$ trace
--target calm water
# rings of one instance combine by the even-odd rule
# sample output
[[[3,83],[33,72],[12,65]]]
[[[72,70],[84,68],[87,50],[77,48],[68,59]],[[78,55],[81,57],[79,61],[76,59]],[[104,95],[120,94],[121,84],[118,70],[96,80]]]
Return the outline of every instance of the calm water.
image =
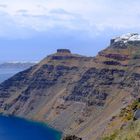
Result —
[[[0,140],[60,140],[61,138],[61,133],[57,132],[57,131],[42,124],[26,121],[26,120],[13,117],[8,117],[0,116]]]
[[[60,140],[61,138],[61,133],[51,128],[41,124],[33,122],[26,121],[26,120],[13,117],[8,117],[0,116],[0,140]],[[18,72],[24,70],[18,69],[0,69],[0,82],[2,82],[7,79],[9,78]]]

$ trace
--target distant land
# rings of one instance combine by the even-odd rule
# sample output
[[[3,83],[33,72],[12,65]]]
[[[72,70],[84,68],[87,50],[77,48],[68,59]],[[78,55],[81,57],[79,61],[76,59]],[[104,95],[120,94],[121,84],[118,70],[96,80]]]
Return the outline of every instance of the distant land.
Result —
[[[0,69],[2,69],[9,68],[7,69],[11,68],[14,69],[12,68],[16,69],[14,68],[23,69],[24,68],[25,69],[30,67],[36,64],[38,62],[4,62],[6,63],[1,63],[0,65]]]
[[[122,129],[133,121],[134,119],[140,117],[134,113],[140,108],[140,35],[135,33],[128,33],[114,38],[110,40],[110,46],[98,53],[97,57],[88,57],[77,54],[73,54],[69,49],[58,49],[56,53],[48,56],[35,65],[17,74],[0,84],[0,112],[5,115],[11,115],[43,122],[62,132],[67,137],[63,139],[65,140],[117,140],[112,138],[120,134],[113,132]],[[121,135],[129,129],[129,127],[120,132]],[[113,136],[109,137],[108,136],[113,133]]]
[[[6,80],[11,77],[15,74],[29,68],[37,63],[35,62],[7,62],[0,64],[0,83],[4,81],[5,80]]]

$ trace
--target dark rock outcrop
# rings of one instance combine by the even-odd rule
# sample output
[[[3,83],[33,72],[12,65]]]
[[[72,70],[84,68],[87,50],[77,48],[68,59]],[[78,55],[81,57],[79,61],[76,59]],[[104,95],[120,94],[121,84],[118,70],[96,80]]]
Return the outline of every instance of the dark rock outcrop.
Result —
[[[65,140],[82,140],[82,138],[78,138],[78,137],[74,135],[72,136],[67,136],[64,138],[62,139]]]
[[[140,118],[140,109],[139,109],[135,111],[134,116],[134,120],[139,120]]]

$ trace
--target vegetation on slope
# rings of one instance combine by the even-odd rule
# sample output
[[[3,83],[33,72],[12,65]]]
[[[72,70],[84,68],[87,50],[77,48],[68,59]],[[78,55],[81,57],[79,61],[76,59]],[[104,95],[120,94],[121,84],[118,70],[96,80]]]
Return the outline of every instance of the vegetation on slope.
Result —
[[[131,105],[129,105],[125,108],[122,109],[120,113],[119,117],[121,117],[124,122],[128,122],[128,121],[133,119],[134,117],[134,112],[138,109],[140,109],[140,101],[138,100],[134,101]]]
[[[136,121],[134,123],[134,121],[129,124],[125,129],[119,130],[115,132],[109,136],[104,137],[102,140],[140,140],[140,120]]]
[[[134,121],[134,112],[138,109],[140,108],[140,101],[138,100],[137,100],[135,101],[130,105],[125,108],[122,109],[119,115],[119,118],[122,119],[123,123],[122,127],[118,130],[115,130],[112,134],[108,135],[101,139],[104,140],[140,140],[140,120]]]

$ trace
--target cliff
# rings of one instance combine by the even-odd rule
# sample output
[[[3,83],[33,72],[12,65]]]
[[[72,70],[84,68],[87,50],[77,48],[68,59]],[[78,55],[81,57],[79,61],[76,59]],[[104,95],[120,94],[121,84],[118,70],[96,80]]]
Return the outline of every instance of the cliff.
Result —
[[[134,100],[139,97],[140,66],[140,42],[138,34],[128,34],[111,40],[109,47],[102,51],[95,57],[87,57],[71,53],[68,49],[60,49],[54,54],[50,55],[34,66],[24,71],[17,74],[0,85],[0,109],[2,113],[9,114],[45,122],[58,129],[64,132],[64,134],[72,134],[86,140],[96,140],[102,135],[111,119],[114,115],[118,113],[121,109],[129,104]]]

